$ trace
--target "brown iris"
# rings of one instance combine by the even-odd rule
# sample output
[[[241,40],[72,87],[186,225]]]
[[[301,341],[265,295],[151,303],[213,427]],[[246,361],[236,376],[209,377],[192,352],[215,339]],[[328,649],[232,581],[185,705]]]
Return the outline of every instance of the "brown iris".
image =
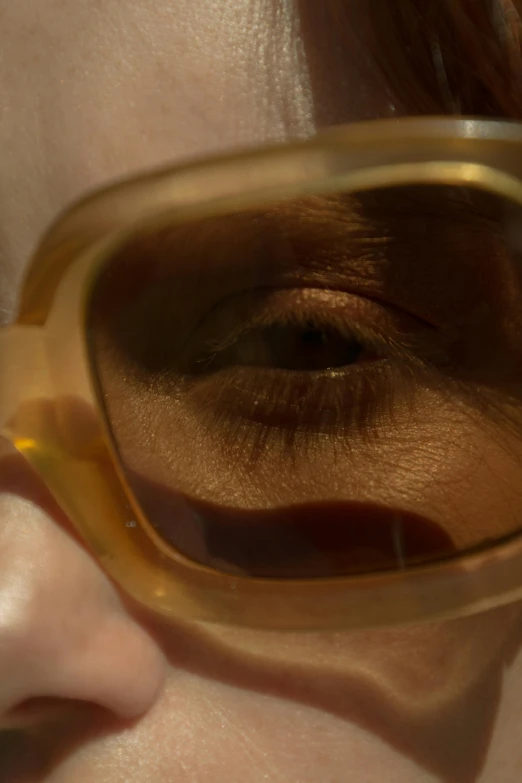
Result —
[[[251,366],[293,371],[317,371],[338,369],[355,363],[360,357],[364,348],[355,336],[344,335],[334,328],[308,323],[304,325],[294,324],[275,324],[249,330],[232,345],[211,360],[206,368],[210,370],[235,365]]]

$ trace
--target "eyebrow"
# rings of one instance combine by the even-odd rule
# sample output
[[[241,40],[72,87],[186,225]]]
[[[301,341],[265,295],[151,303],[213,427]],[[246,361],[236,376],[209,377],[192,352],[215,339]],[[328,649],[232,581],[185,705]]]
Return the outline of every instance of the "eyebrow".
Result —
[[[513,262],[507,247],[501,206],[493,197],[459,188],[432,188],[413,187],[363,194],[356,198],[343,195],[309,197],[267,207],[175,225],[139,236],[122,250],[115,262],[112,276],[119,292],[138,291],[149,283],[160,286],[169,279],[175,286],[166,285],[165,297],[175,292],[176,300],[189,308],[191,297],[203,304],[206,297],[225,296],[241,287],[286,286],[305,284],[312,287],[345,289],[377,299],[381,298],[432,324],[448,322],[476,307],[479,300],[503,301],[507,273]]]

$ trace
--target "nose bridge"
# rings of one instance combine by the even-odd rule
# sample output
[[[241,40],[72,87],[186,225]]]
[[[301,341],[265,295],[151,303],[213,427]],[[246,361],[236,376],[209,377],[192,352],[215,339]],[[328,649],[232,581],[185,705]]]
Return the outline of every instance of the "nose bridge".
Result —
[[[16,496],[0,495],[0,728],[11,712],[28,699],[49,698],[95,703],[120,716],[135,717],[148,709],[154,701],[162,683],[164,662],[161,652],[151,638],[125,608],[112,584],[85,550],[42,510]]]
[[[13,512],[15,500],[9,497],[9,505],[0,502],[0,512],[3,529],[0,535],[0,563],[1,567],[0,584],[0,716],[18,703],[24,701],[32,690],[37,690],[38,670],[45,666],[51,651],[45,647],[55,636],[46,598],[45,581],[42,576],[48,566],[43,541],[37,542],[37,530],[27,531],[23,543],[12,529],[20,519],[16,512],[11,520],[6,518],[6,512]],[[21,551],[20,543],[24,545]]]

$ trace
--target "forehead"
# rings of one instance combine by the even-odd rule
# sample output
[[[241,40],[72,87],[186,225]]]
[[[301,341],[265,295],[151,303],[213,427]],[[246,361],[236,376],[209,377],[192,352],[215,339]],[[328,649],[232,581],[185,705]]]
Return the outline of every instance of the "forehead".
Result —
[[[0,31],[0,150],[0,320],[13,307],[23,267],[45,227],[67,203],[108,180],[151,166],[226,149],[312,134],[317,123],[380,114],[360,73],[363,58],[354,54],[354,46],[343,47],[343,68],[331,54],[335,26],[322,15],[316,18],[317,3],[294,0],[106,0],[103,4],[95,0],[18,0],[2,8]]]

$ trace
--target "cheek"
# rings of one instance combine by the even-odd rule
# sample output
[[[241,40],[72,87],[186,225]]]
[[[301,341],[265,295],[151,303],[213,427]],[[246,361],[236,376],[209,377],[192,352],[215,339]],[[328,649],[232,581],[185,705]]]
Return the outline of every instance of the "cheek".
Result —
[[[520,608],[512,607],[455,622],[391,631],[344,634],[289,634],[256,632],[215,626],[204,628],[154,629],[174,664],[161,699],[141,721],[120,734],[96,739],[58,768],[51,782],[109,780],[115,767],[130,781],[178,779],[256,781],[279,773],[281,779],[311,781],[344,779],[341,770],[356,772],[353,779],[397,780],[407,783],[433,779],[433,769],[438,769],[437,779],[454,779],[455,767],[472,766],[489,745],[496,715],[495,710],[503,666],[508,665],[516,626],[520,624]]]
[[[455,545],[459,548],[471,547],[512,534],[519,530],[522,511],[522,447],[518,422],[505,420],[504,426],[496,424],[484,413],[463,402],[435,400],[427,403],[425,410],[404,426],[397,450],[391,445],[390,457],[386,462],[386,484],[390,489],[384,497],[402,496],[407,509],[413,505],[419,513],[424,513],[450,529]]]

